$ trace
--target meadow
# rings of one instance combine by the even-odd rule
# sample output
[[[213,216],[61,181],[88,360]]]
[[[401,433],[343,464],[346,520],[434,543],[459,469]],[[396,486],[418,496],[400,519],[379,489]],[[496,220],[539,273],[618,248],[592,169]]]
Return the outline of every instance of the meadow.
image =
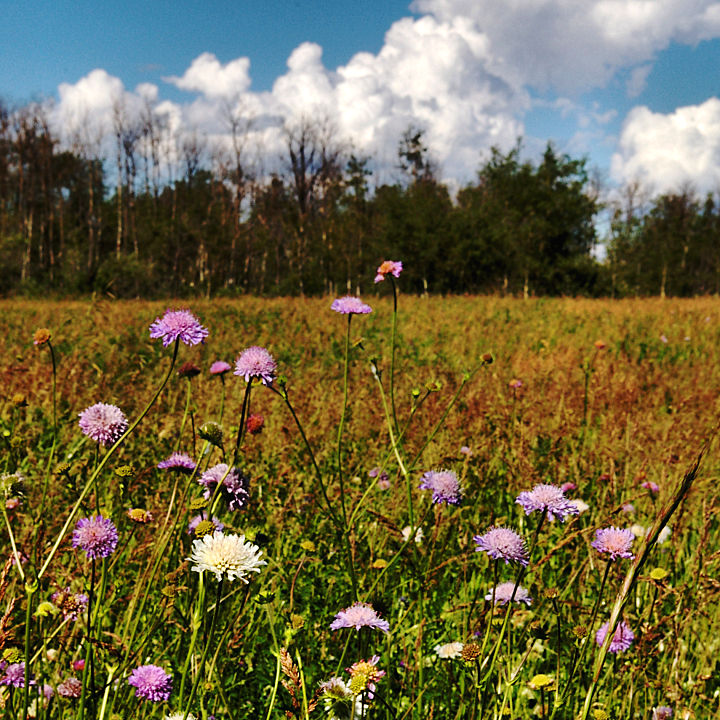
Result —
[[[494,297],[396,297],[403,280],[389,277],[364,298],[373,311],[331,311],[332,298],[202,300],[179,304],[138,301],[2,301],[2,560],[0,583],[0,706],[6,718],[187,718],[488,719],[712,718],[720,701],[718,611],[717,426],[720,379],[720,305],[716,299],[656,300],[515,299]],[[192,313],[191,329],[169,322],[180,308]],[[114,409],[85,414],[100,402]]]

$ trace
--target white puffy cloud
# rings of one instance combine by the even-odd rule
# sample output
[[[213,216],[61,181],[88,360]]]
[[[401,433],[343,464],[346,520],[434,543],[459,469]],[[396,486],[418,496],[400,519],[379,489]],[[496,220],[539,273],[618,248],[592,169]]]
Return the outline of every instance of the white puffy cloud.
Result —
[[[617,152],[612,156],[611,175],[619,184],[637,180],[655,192],[679,190],[683,185],[690,184],[700,192],[715,191],[720,187],[720,99],[711,98],[700,105],[682,107],[669,114],[654,113],[645,107],[636,107],[626,117],[619,140]]]
[[[246,91],[250,85],[250,78],[249,74],[250,62],[246,57],[235,59],[223,66],[214,54],[206,52],[195,59],[182,77],[173,76],[163,79],[182,90],[201,93],[209,97],[232,97]]]

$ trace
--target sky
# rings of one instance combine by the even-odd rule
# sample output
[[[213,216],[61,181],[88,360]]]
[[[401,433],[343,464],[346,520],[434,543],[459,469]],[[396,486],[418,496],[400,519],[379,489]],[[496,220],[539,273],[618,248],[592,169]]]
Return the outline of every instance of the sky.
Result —
[[[707,0],[413,0],[151,0],[45,0],[0,0],[0,97],[11,106],[51,101],[50,120],[67,147],[80,139],[112,157],[113,124],[118,116],[131,125],[151,109],[173,136],[164,148],[169,158],[187,139],[200,139],[209,157],[230,147],[229,119],[241,122],[246,162],[269,169],[281,161],[287,129],[310,119],[358,155],[371,156],[376,182],[392,182],[396,175],[398,141],[409,126],[421,129],[442,178],[458,187],[472,181],[493,146],[507,153],[522,137],[524,156],[537,161],[549,140],[560,152],[587,159],[589,168],[611,189],[637,182],[651,194],[693,187],[699,194],[720,189],[720,1]]]

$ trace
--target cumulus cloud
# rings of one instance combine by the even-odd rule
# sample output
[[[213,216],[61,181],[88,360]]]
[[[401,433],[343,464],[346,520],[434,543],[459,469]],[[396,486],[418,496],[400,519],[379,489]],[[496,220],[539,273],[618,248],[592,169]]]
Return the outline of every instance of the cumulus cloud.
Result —
[[[611,175],[617,182],[624,183],[638,180],[645,186],[658,192],[679,190],[683,185],[692,184],[699,192],[716,191],[720,186],[720,99],[712,98],[699,105],[678,108],[675,112],[668,114],[654,113],[645,107],[636,107],[629,114],[624,123],[616,152],[611,159]]]
[[[182,77],[171,76],[163,79],[182,90],[201,93],[209,97],[232,97],[246,91],[250,85],[250,78],[249,74],[250,62],[248,58],[242,57],[234,60],[223,66],[214,54],[207,51],[195,59]]]

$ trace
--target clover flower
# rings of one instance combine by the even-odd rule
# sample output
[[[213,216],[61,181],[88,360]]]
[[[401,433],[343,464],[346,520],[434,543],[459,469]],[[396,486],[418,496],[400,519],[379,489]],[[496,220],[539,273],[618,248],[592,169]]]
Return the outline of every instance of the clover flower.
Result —
[[[519,585],[515,589],[515,583],[511,581],[498,584],[495,588],[490,590],[485,599],[492,602],[494,597],[495,604],[506,605],[510,602],[513,595],[513,590],[515,590],[513,601],[519,604],[524,603],[528,606],[532,604],[532,599],[529,595],[528,590]]]
[[[388,273],[398,279],[403,269],[402,261],[397,261],[385,260],[381,264],[377,269],[377,273],[374,279],[375,284],[384,280]]]
[[[276,376],[277,368],[277,364],[267,349],[259,346],[251,346],[242,352],[236,360],[234,375],[242,376],[248,384],[252,379],[258,379],[265,385],[271,385]]]
[[[103,446],[111,445],[117,441],[128,428],[128,422],[124,413],[116,405],[101,403],[97,403],[82,411],[79,415],[79,425],[82,432]]]
[[[198,479],[198,483],[207,488],[202,495],[208,500],[212,497],[218,484],[222,481],[222,494],[226,501],[230,510],[238,510],[245,505],[249,498],[248,488],[250,480],[235,467],[228,471],[227,463],[220,463],[205,471]]]
[[[354,628],[359,631],[363,627],[368,627],[372,629],[378,629],[389,633],[389,624],[386,620],[382,620],[374,609],[368,603],[357,602],[349,607],[338,612],[330,626],[331,631],[343,628]]]
[[[502,527],[492,527],[482,535],[477,535],[473,538],[477,546],[475,550],[485,552],[492,558],[496,560],[504,560],[506,564],[513,562],[528,566],[528,553],[523,538],[510,528]]]
[[[447,503],[445,504],[459,505],[462,499],[462,490],[456,472],[449,470],[436,470],[425,472],[418,487],[423,490],[432,490],[432,502],[436,504]]]
[[[267,561],[259,559],[263,552],[255,545],[246,541],[244,535],[231,534],[227,535],[220,531],[215,532],[193,540],[191,555],[188,559],[193,563],[192,571],[201,573],[207,570],[214,574],[218,582],[225,577],[230,581],[237,579],[247,584],[249,580],[248,576],[250,572],[260,572],[261,566],[266,565]]]
[[[368,305],[362,302],[359,297],[349,296],[344,296],[334,300],[331,306],[331,310],[343,314],[353,315],[354,314],[368,314],[372,312],[372,308]]]
[[[222,377],[225,373],[232,369],[231,365],[224,361],[219,360],[212,363],[209,370],[210,374],[220,376]]]
[[[450,643],[436,645],[433,649],[439,659],[454,659],[460,657],[465,644],[458,642],[452,642]]]
[[[579,512],[577,508],[565,495],[561,488],[551,484],[536,484],[532,490],[521,492],[515,501],[522,506],[527,516],[534,511],[539,511],[563,521],[570,515],[577,515]]]
[[[68,677],[57,686],[57,691],[60,696],[67,698],[73,698],[73,699],[81,697],[82,689],[82,683],[77,677]]]
[[[157,317],[150,327],[150,337],[156,339],[161,338],[165,347],[179,339],[185,344],[191,346],[204,342],[209,332],[192,313],[187,310],[172,310],[168,309],[162,317]]]
[[[100,515],[79,519],[72,536],[72,546],[84,550],[89,558],[106,558],[115,551],[118,543],[118,537],[117,528],[111,520]]]
[[[609,646],[608,651],[616,654],[628,650],[631,646],[634,640],[635,636],[631,628],[622,620],[617,626],[614,634]],[[603,646],[609,626],[609,622],[605,622],[598,630],[595,637],[598,646]]]
[[[160,667],[152,664],[138,666],[132,672],[127,684],[135,687],[135,697],[155,702],[167,701],[171,695],[172,689],[172,676],[167,673]]]
[[[610,555],[610,560],[615,560],[618,558],[624,558],[633,559],[634,555],[630,552],[635,536],[631,529],[623,529],[612,526],[611,527],[598,529],[596,531],[596,538],[591,544],[598,552]]]
[[[173,452],[169,457],[161,461],[157,465],[157,469],[173,469],[188,473],[192,473],[195,469],[196,465],[193,459],[188,454],[177,452]]]

